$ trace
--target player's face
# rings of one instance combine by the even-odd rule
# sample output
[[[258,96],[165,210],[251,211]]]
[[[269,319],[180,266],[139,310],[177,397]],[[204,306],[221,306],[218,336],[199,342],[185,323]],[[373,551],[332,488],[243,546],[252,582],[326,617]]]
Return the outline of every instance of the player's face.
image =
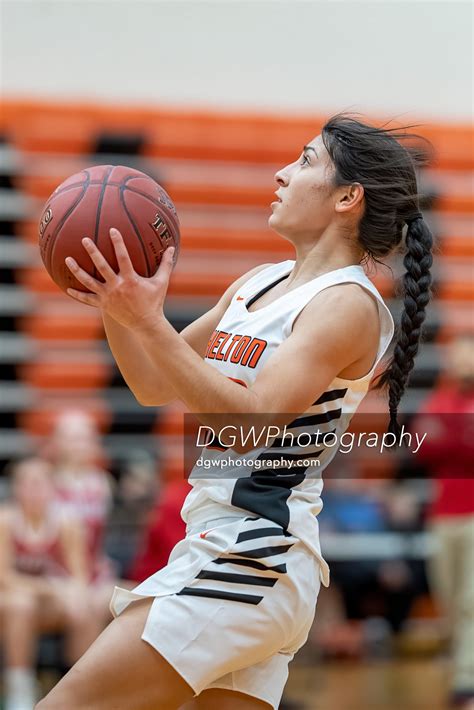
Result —
[[[281,235],[291,239],[301,237],[315,237],[325,229],[334,215],[334,200],[330,199],[334,191],[331,180],[334,170],[333,164],[320,136],[318,136],[305,146],[297,160],[277,172],[275,176],[278,187],[276,193],[278,202],[272,202],[272,214],[269,219],[269,226]]]

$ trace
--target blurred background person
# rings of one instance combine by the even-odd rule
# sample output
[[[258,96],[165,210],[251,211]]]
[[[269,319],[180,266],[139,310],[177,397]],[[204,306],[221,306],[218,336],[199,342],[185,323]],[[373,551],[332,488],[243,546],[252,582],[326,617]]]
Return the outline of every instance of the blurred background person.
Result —
[[[131,568],[137,555],[143,554],[144,537],[154,515],[157,496],[161,497],[162,489],[159,481],[161,472],[154,457],[147,452],[134,449],[120,467],[118,482],[115,487],[112,511],[108,519],[105,541],[105,549],[113,560],[119,576],[134,579],[131,572]]]
[[[426,400],[413,424],[413,430],[427,435],[417,455],[433,478],[434,497],[428,513],[429,527],[434,537],[434,553],[431,560],[430,573],[432,587],[447,620],[453,648],[453,669],[450,701],[453,706],[474,708],[474,481],[472,477],[474,449],[474,334],[466,333],[454,338],[450,344],[437,387]]]
[[[150,515],[149,521],[139,545],[128,576],[138,584],[166,565],[170,554],[174,546],[185,537],[186,527],[181,515],[181,509],[190,488],[189,484],[184,480],[167,482],[156,499],[155,506]]]
[[[57,416],[53,430],[44,450],[52,465],[56,505],[67,516],[76,518],[83,526],[85,531],[88,561],[88,578],[97,613],[102,616],[104,625],[112,618],[108,608],[111,593],[117,576],[117,571],[111,558],[106,555],[104,549],[104,537],[106,525],[113,501],[114,480],[104,466],[105,456],[96,422],[86,411],[77,410],[65,410]]]
[[[36,686],[35,667],[38,635],[48,632],[64,632],[66,637],[65,651],[67,663],[71,665],[80,657],[100,632],[100,627],[91,607],[88,589],[88,565],[84,531],[78,519],[62,514],[54,504],[54,486],[49,464],[38,458],[28,458],[11,466],[12,486],[12,498],[0,507],[0,636],[4,659],[4,682],[5,710],[31,710],[36,702]]]
[[[331,575],[332,597],[330,622],[319,636],[318,640],[326,656],[386,656],[392,653],[394,635],[402,631],[410,613],[413,601],[425,591],[423,564],[390,551],[390,537],[386,537],[384,556],[367,549],[362,559],[359,554],[351,555],[350,542],[346,544],[347,558],[343,552],[331,563]],[[402,532],[414,532],[420,528],[419,507],[413,497],[390,481],[364,479],[354,463],[344,461],[344,470],[337,471],[333,465],[333,476],[326,481],[323,511],[320,515],[322,535],[357,536],[374,536]]]

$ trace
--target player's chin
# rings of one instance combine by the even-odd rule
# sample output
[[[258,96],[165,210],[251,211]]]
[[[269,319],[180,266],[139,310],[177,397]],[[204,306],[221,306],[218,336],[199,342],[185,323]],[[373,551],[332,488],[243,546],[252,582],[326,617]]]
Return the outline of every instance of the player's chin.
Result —
[[[280,219],[274,214],[269,217],[268,222],[268,226],[276,233],[280,236],[285,239],[289,239],[289,237],[285,225],[284,220]]]
[[[276,231],[278,231],[278,229],[282,227],[282,221],[279,217],[277,212],[273,211],[271,215],[269,216],[268,221],[268,226]]]

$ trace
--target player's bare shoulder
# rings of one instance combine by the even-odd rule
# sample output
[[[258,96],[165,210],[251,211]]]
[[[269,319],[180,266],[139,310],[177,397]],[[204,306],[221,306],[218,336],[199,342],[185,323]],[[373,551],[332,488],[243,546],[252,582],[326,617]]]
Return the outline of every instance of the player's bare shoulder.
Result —
[[[305,321],[313,320],[315,316],[321,317],[323,313],[334,313],[340,310],[345,316],[346,326],[352,317],[365,323],[370,330],[370,325],[379,322],[377,301],[374,295],[358,283],[350,282],[345,283],[335,284],[322,290],[313,297],[301,312],[298,320]]]
[[[330,341],[334,342],[334,347],[351,353],[354,361],[361,359],[376,353],[378,349],[381,325],[376,297],[358,283],[349,282],[330,286],[316,294],[301,312],[294,323],[293,332],[311,341],[320,338],[322,333]]]

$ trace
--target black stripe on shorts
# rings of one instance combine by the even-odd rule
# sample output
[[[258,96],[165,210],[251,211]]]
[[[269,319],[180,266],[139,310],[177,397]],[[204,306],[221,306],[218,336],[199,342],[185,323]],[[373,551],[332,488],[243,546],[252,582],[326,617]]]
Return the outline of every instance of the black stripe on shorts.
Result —
[[[212,561],[215,564],[229,564],[247,567],[260,570],[285,574],[287,571],[286,562],[278,565],[270,566],[256,560],[233,558],[225,557],[227,558],[218,558]]]
[[[273,527],[257,528],[241,532],[237,538],[236,543],[242,542],[247,540],[270,536],[283,536],[287,537],[292,536],[282,528]]]
[[[284,553],[288,551],[292,547],[294,543],[284,545],[265,547],[246,550],[235,552],[229,551],[228,555],[229,554],[235,554],[243,558],[254,558],[258,559],[264,557],[268,557]]]
[[[240,574],[225,572],[215,572],[206,570],[202,570],[197,576],[196,579],[207,579],[232,583],[253,585],[258,586],[262,586],[273,587],[278,580],[276,577],[263,577],[255,575]]]
[[[176,594],[179,595],[185,595],[202,597],[235,601],[256,605],[260,603],[263,598],[263,596],[254,595],[232,592],[221,591],[203,588],[185,587]]]

